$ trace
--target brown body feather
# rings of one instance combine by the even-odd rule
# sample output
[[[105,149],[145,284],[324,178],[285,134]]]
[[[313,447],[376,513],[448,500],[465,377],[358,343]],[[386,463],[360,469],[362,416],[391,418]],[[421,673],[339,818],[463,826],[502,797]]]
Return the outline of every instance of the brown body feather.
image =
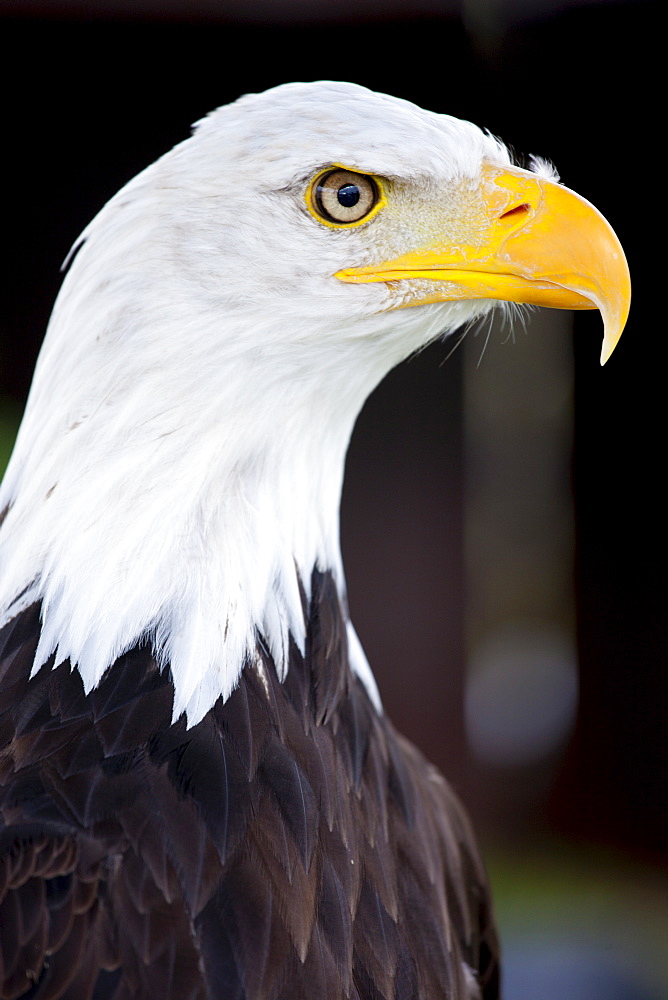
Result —
[[[260,642],[266,676],[249,665],[227,703],[220,702],[193,729],[171,721],[173,690],[168,673],[160,673],[148,646],[137,647],[119,659],[89,696],[68,662],[29,677],[40,628],[39,607],[34,605],[8,624],[0,636],[0,998],[151,1000],[466,1000],[477,995],[462,962],[474,971],[483,1000],[498,998],[498,954],[485,879],[467,819],[448,785],[376,710],[349,668],[341,606],[330,575],[313,573],[306,656],[293,647],[287,679],[281,684]]]

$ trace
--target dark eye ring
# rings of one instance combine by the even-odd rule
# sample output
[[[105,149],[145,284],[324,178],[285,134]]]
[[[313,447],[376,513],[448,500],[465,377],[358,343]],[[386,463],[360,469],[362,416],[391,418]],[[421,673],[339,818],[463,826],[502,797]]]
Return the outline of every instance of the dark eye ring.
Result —
[[[334,169],[320,177],[314,187],[313,200],[315,210],[326,221],[343,225],[361,221],[371,212],[378,200],[378,186],[372,177],[341,169]]]

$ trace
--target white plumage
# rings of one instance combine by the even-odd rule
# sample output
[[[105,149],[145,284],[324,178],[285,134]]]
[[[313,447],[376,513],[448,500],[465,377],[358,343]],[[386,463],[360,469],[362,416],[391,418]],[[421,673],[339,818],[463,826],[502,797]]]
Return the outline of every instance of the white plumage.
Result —
[[[16,449],[0,497],[0,508],[10,507],[0,553],[3,568],[0,604],[14,610],[42,598],[44,625],[35,668],[57,650],[56,662],[71,658],[89,691],[119,654],[155,630],[160,661],[171,665],[176,687],[175,717],[185,710],[192,725],[233,688],[260,628],[282,672],[289,633],[303,644],[304,622],[296,571],[306,583],[314,564],[332,569],[344,590],[338,535],[338,514],[345,453],[354,422],[366,397],[391,367],[433,339],[490,308],[490,303],[452,302],[399,313],[386,311],[390,295],[410,296],[413,290],[376,285],[352,288],[331,277],[343,267],[393,256],[459,220],[453,202],[458,184],[474,184],[482,159],[508,164],[504,147],[475,127],[348,84],[295,84],[221,108],[199,124],[194,135],[143,172],[116,195],[84,232],[52,316]],[[337,161],[393,179],[393,199],[373,229],[332,230],[317,224],[305,208],[304,190],[314,172]],[[377,696],[361,653],[355,666]]]

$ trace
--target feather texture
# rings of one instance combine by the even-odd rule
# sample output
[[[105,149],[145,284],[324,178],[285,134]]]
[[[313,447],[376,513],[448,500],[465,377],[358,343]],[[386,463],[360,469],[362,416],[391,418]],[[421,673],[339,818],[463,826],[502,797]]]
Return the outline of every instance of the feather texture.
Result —
[[[0,920],[2,927],[1,998],[183,1000],[222,996],[242,1000],[311,1000],[315,996],[336,1000],[439,1000],[497,996],[497,950],[484,874],[465,815],[447,784],[377,711],[347,663],[345,617],[330,573],[313,572],[305,656],[292,644],[287,679],[280,683],[272,659],[258,646],[264,671],[247,669],[227,703],[220,699],[194,728],[172,720],[173,687],[168,671],[159,672],[148,643],[124,654],[88,695],[67,662],[29,677],[40,628],[38,606],[29,607],[6,626],[0,638],[1,748]],[[466,967],[474,971],[478,993],[469,993]]]

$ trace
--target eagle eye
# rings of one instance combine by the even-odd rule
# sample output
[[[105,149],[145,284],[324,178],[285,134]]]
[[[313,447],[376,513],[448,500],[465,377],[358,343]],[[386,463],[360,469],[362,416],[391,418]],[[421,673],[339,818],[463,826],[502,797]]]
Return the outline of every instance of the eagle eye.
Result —
[[[379,199],[378,185],[372,177],[343,169],[335,168],[319,176],[312,185],[312,202],[314,211],[325,222],[340,225],[353,224],[364,220],[376,205]]]

